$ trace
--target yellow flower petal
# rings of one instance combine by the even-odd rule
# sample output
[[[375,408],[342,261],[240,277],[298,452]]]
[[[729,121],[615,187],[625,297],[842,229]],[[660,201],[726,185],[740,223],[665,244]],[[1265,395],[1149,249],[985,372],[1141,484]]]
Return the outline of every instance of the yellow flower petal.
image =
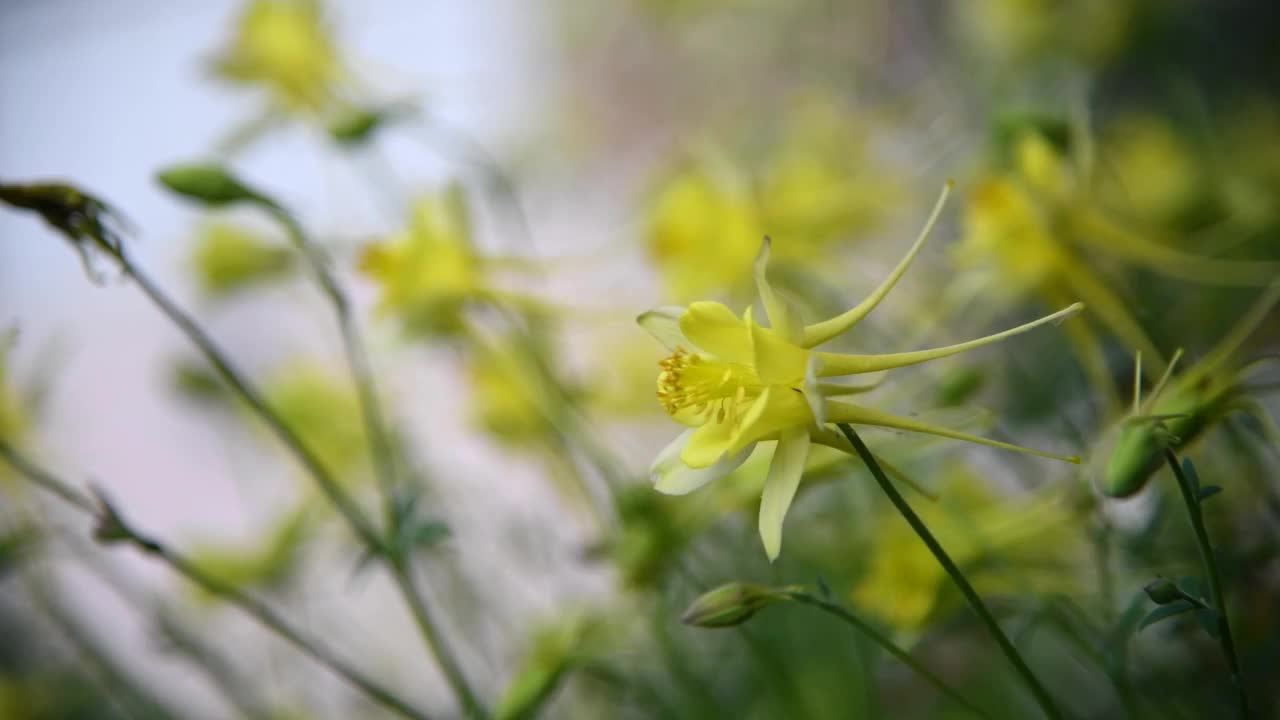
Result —
[[[687,466],[694,469],[707,468],[719,462],[729,448],[733,436],[731,423],[710,421],[695,429],[681,453],[680,458]],[[747,443],[742,445],[735,449],[735,453]]]
[[[680,318],[685,312],[685,308],[677,306],[661,306],[646,312],[637,317],[637,323],[670,350],[674,351],[678,348],[692,349],[692,345],[680,329]]]
[[[785,429],[781,434],[765,482],[759,514],[759,532],[767,554],[771,562],[777,557],[780,552],[784,519],[798,487],[804,468],[810,444],[810,439],[806,428]]]
[[[813,423],[813,415],[802,393],[795,389],[778,386],[768,386],[747,411],[738,427],[732,436],[726,452],[735,453],[750,443],[766,439],[782,430],[790,428],[806,428]]]
[[[752,354],[749,336],[741,320],[726,306],[717,302],[693,302],[679,319],[679,329],[697,348],[717,357],[732,362],[749,363]]]
[[[753,267],[756,286],[772,329],[789,342],[799,343],[803,336],[803,328],[800,324],[798,315],[785,299],[777,293],[767,279],[767,270],[771,247],[771,239],[766,236]]]
[[[760,381],[767,385],[789,385],[798,384],[803,380],[811,353],[785,340],[777,333],[772,330],[764,328],[753,322],[748,307],[747,324],[749,329],[753,363]]]
[[[683,433],[663,450],[653,464],[650,471],[650,478],[658,492],[671,495],[681,495],[689,493],[712,481],[727,475],[741,465],[751,455],[754,445],[749,446],[732,456],[725,455],[717,462],[707,468],[690,468],[681,459],[681,452],[694,433],[692,429]]]

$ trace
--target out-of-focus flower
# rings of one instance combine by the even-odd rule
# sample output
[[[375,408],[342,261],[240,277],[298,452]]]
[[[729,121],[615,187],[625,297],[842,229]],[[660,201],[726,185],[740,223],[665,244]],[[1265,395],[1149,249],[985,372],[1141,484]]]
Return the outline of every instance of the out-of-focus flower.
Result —
[[[27,423],[25,410],[15,390],[11,385],[12,381],[8,364],[8,357],[12,344],[13,332],[0,333],[0,439],[8,443],[18,443],[25,432]]]
[[[1101,64],[1123,49],[1125,41],[1135,26],[1136,7],[1132,0],[1082,0],[1071,3],[1060,3],[1053,0],[980,0],[952,7],[956,15],[956,24],[973,50],[997,67],[1009,67],[1063,55],[1091,64]]]
[[[1198,167],[1192,146],[1167,120],[1151,115],[1133,115],[1121,118],[1110,124],[1101,144],[1100,153],[1105,160],[1104,170],[1099,174],[1100,186],[1099,193],[1118,213],[1132,217],[1152,227],[1171,227],[1186,217],[1203,195],[1204,170]]]
[[[235,33],[229,44],[215,60],[214,67],[219,76],[233,82],[262,87],[269,92],[275,104],[287,112],[320,113],[337,99],[340,84],[346,79],[347,73],[319,0],[252,0],[245,7],[237,22]]]
[[[367,439],[358,400],[353,389],[340,377],[317,367],[306,364],[289,366],[264,385],[267,404],[299,435],[303,442],[331,472],[340,478],[349,478],[363,469],[368,450]]]
[[[641,315],[637,321],[670,349],[673,355],[662,361],[657,385],[659,401],[672,418],[690,428],[659,454],[650,472],[658,491],[682,495],[726,474],[744,462],[758,441],[778,442],[765,484],[758,526],[767,555],[773,560],[780,551],[783,519],[798,486],[812,441],[844,449],[848,443],[826,426],[828,422],[862,424],[930,434],[1077,462],[1077,458],[1066,458],[979,437],[835,399],[865,391],[866,387],[824,382],[824,378],[870,373],[914,365],[977,348],[1077,312],[1082,306],[1078,304],[1028,324],[976,340],[934,349],[877,355],[858,355],[819,351],[814,348],[849,331],[884,299],[915,257],[940,214],[947,194],[945,190],[925,229],[905,257],[878,288],[854,308],[828,320],[804,327],[790,304],[774,290],[767,278],[769,242],[765,243],[755,264],[756,285],[771,325],[766,328],[755,321],[750,306],[741,318],[719,302],[696,302],[685,308],[660,308]]]
[[[442,193],[421,196],[414,202],[408,226],[403,230],[365,248],[359,267],[378,284],[381,290],[379,310],[400,319],[411,336],[453,334],[462,329],[463,312],[470,303],[488,296],[485,284],[483,261],[473,247],[468,209],[461,188],[454,187]]]
[[[778,239],[776,260],[795,262],[814,261],[838,239],[869,229],[880,220],[896,193],[893,179],[871,157],[868,137],[857,121],[828,101],[802,101],[790,116],[778,142],[766,154],[758,169],[752,170],[725,159],[705,157],[667,178],[657,191],[649,211],[647,245],[672,297],[683,300],[747,286],[761,236],[770,235]]]
[[[468,367],[473,393],[473,417],[477,424],[504,443],[516,446],[536,444],[544,441],[553,429],[548,414],[547,382],[551,382],[534,363],[534,359],[512,348],[478,350]]]
[[[194,546],[188,555],[193,564],[221,581],[243,588],[258,588],[279,587],[291,578],[298,566],[300,552],[308,536],[308,509],[305,507],[282,516],[264,537],[247,546],[208,543]]]
[[[1069,556],[1074,538],[1071,506],[1060,498],[1044,495],[1026,498],[998,498],[965,472],[958,472],[941,490],[939,503],[920,503],[917,513],[980,592],[1021,591],[1054,592],[1071,588],[1071,574],[1064,574],[1062,564]],[[866,569],[851,593],[856,606],[878,616],[903,632],[918,632],[938,609],[949,582],[946,573],[912,529],[898,517],[887,514],[868,535],[872,545],[865,559]]]
[[[499,701],[494,711],[494,720],[522,720],[537,717],[567,675],[576,667],[590,661],[604,651],[603,640],[608,627],[606,622],[586,612],[573,612],[561,621],[537,630],[533,635],[530,649]]]
[[[210,297],[225,297],[247,288],[284,277],[292,270],[294,253],[288,248],[271,243],[249,228],[225,222],[211,222],[201,228],[193,251],[191,264],[202,291]]]
[[[1220,202],[1228,219],[1247,232],[1260,232],[1280,226],[1280,107],[1273,100],[1251,100],[1233,111],[1225,122],[1220,170],[1224,176],[1219,188]]]

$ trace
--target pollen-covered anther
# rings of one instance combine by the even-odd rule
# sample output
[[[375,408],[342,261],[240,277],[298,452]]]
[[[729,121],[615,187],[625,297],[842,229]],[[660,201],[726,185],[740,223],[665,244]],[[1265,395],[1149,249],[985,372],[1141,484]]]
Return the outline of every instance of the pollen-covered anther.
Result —
[[[672,355],[659,362],[660,368],[657,384],[657,396],[664,409],[673,416],[682,412],[694,415],[706,422],[724,423],[736,420],[744,403],[759,394],[761,388],[753,370],[749,367],[706,358],[677,348]]]

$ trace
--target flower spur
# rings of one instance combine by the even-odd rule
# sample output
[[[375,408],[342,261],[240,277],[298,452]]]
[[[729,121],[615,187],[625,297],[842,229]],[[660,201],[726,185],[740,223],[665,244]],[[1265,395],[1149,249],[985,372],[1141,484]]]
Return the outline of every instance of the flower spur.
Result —
[[[780,553],[783,518],[794,497],[812,442],[848,451],[848,445],[827,423],[859,424],[929,434],[1077,463],[1079,458],[1052,454],[973,435],[837,399],[874,388],[823,382],[827,378],[885,371],[958,354],[1063,318],[1084,308],[1079,303],[1029,323],[982,338],[937,348],[888,354],[850,354],[822,351],[815,348],[851,330],[888,295],[920,250],[939,217],[952,185],[948,182],[917,240],[887,278],[862,302],[838,316],[807,326],[800,324],[795,309],[770,285],[767,275],[770,241],[766,238],[754,267],[754,277],[770,326],[757,323],[749,306],[741,317],[719,302],[695,302],[686,307],[661,307],[642,314],[637,321],[673,352],[662,361],[656,387],[659,402],[672,418],[689,428],[662,451],[651,467],[651,478],[659,492],[683,495],[734,470],[746,460],[758,442],[777,441],[776,449],[765,482],[759,516],[760,537],[771,561]]]

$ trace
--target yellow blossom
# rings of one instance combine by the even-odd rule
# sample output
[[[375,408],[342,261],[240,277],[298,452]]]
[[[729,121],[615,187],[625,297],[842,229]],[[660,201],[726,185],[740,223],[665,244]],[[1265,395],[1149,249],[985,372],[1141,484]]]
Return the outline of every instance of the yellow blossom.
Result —
[[[546,378],[532,365],[533,360],[513,350],[490,348],[479,352],[468,366],[473,392],[473,416],[476,423],[502,441],[515,445],[525,445],[545,440],[553,428],[548,420],[546,399],[542,393]]]
[[[252,544],[251,548],[215,543],[197,544],[189,554],[192,563],[220,580],[238,587],[265,587],[278,586],[286,582],[297,569],[300,553],[308,536],[308,509],[304,507],[282,516],[263,538]],[[201,598],[210,598],[202,592]]]
[[[365,249],[360,266],[381,288],[379,310],[400,317],[411,334],[424,335],[456,332],[461,326],[461,314],[468,303],[484,294],[482,261],[472,246],[468,211],[460,189],[455,187],[443,193],[425,195],[414,201],[408,225],[405,229]]]
[[[192,257],[192,267],[203,292],[210,297],[226,296],[252,285],[279,278],[291,269],[293,254],[289,248],[269,243],[250,229],[223,222],[208,224],[201,228]]]
[[[345,478],[362,469],[367,452],[367,441],[357,396],[341,377],[314,366],[298,365],[286,369],[264,387],[267,403],[300,437],[304,443],[335,476]]]
[[[336,89],[346,74],[319,0],[251,0],[240,15],[232,41],[216,60],[215,66],[220,75],[235,82],[262,86],[270,92],[275,103],[285,110],[296,112],[320,112],[335,100]]]
[[[766,241],[754,266],[756,285],[770,324],[767,328],[755,321],[750,307],[740,316],[717,302],[694,302],[686,308],[663,307],[641,315],[637,321],[673,352],[662,362],[657,384],[660,403],[672,418],[690,428],[657,456],[650,473],[659,492],[684,494],[730,472],[745,461],[758,441],[778,442],[764,486],[758,526],[767,555],[774,559],[780,552],[782,521],[798,486],[812,441],[843,449],[849,446],[827,423],[862,424],[930,434],[1076,462],[1077,458],[1067,458],[979,437],[837,399],[867,390],[865,386],[826,382],[827,378],[885,371],[958,354],[1071,315],[1083,307],[1077,304],[1028,324],[976,340],[933,349],[872,355],[825,352],[816,347],[850,331],[886,297],[915,257],[940,214],[949,189],[948,184],[924,229],[905,257],[878,288],[855,307],[831,319],[807,326],[800,323],[796,312],[767,280],[770,243]]]
[[[1045,495],[1022,499],[999,499],[966,473],[959,473],[940,491],[941,502],[922,504],[917,511],[954,560],[982,592],[1026,589],[1024,583],[1033,585],[1038,591],[1068,589],[1072,580],[1062,574],[1062,568],[1046,565],[1047,561],[1064,559],[1073,536],[1071,507],[1056,497]],[[936,610],[950,581],[940,564],[911,528],[897,516],[884,516],[870,534],[872,546],[865,560],[865,571],[851,594],[856,606],[907,632],[920,630]],[[999,557],[999,563],[983,564],[984,558]]]
[[[1111,125],[1103,139],[1102,155],[1106,160],[1106,171],[1100,175],[1102,197],[1109,198],[1116,211],[1157,226],[1170,226],[1183,219],[1200,197],[1204,177],[1189,143],[1170,123],[1156,116],[1138,115],[1121,118]]]

